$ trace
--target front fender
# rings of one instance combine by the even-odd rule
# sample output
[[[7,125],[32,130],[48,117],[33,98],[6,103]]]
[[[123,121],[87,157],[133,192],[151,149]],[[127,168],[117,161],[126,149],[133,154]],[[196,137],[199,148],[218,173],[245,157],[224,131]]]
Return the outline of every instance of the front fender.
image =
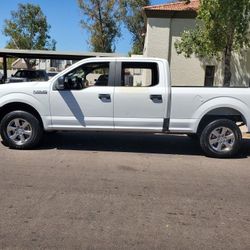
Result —
[[[51,122],[49,118],[50,117],[49,108],[45,105],[39,100],[33,96],[28,94],[22,93],[12,93],[4,95],[0,99],[0,107],[2,107],[8,104],[15,103],[21,103],[26,104],[34,108],[39,114],[43,122],[44,128],[47,128],[48,124],[49,126]]]

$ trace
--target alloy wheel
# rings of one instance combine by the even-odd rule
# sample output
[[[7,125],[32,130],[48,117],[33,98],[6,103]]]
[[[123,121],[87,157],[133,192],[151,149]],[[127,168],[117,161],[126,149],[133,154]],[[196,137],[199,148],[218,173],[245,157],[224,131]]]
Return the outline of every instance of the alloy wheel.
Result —
[[[211,132],[209,136],[209,143],[213,150],[217,151],[218,152],[224,152],[231,151],[233,148],[235,141],[235,135],[231,129],[226,127],[218,127]]]
[[[29,122],[24,119],[20,118],[16,118],[16,119],[11,120],[7,126],[7,134],[9,139],[17,145],[23,145],[29,141],[31,137],[32,133],[32,128]]]

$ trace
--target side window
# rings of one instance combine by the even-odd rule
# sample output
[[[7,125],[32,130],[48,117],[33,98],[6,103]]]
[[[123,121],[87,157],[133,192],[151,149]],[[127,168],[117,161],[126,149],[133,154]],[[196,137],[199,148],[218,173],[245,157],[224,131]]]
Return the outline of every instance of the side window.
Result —
[[[16,77],[21,77],[21,71],[17,71],[14,75]]]
[[[90,86],[108,86],[109,80],[109,63],[105,63],[101,64],[92,64],[90,68],[86,73],[86,79],[89,87]]]
[[[122,62],[121,81],[121,86],[128,87],[149,87],[157,85],[159,83],[158,68],[157,64],[155,63],[151,63],[131,62],[124,62],[123,64]]]
[[[21,77],[25,77],[29,78],[30,74],[29,71],[21,71]]]
[[[99,63],[92,63],[84,64],[68,73],[64,76],[64,83],[65,89],[72,90],[80,90],[88,87],[103,86],[108,86],[109,82],[110,63],[106,62],[101,62]]]

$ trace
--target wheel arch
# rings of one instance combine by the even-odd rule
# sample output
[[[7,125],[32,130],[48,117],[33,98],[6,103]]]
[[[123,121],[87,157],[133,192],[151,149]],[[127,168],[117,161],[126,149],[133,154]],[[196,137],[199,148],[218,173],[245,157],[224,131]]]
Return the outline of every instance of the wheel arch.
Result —
[[[201,117],[203,118],[201,118],[197,128],[197,132],[200,133],[205,126],[209,123],[215,120],[220,119],[228,119],[236,123],[239,122],[247,126],[247,120],[243,114],[243,113],[236,109],[231,107],[219,107],[210,110]]]
[[[192,117],[198,121],[195,124],[194,128],[196,132],[200,132],[199,131],[205,123],[216,119],[229,119],[238,122],[238,121],[244,123],[248,128],[248,132],[250,128],[250,119],[249,115],[250,111],[249,107],[241,100],[237,98],[231,97],[215,97],[217,98],[213,98],[208,101],[201,104]]]
[[[30,113],[34,115],[39,121],[43,127],[44,129],[44,126],[42,118],[38,111],[33,107],[30,105],[23,102],[14,102],[6,104],[1,107],[0,108],[0,123],[2,119],[7,113],[14,111],[25,111]]]

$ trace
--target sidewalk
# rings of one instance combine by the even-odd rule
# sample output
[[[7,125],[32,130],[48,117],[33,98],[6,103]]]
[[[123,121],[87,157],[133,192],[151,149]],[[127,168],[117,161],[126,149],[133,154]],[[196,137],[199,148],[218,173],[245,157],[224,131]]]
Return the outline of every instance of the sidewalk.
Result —
[[[244,126],[240,127],[240,128],[242,132],[243,138],[248,139],[250,139],[250,133],[247,133],[247,127],[245,126]]]

